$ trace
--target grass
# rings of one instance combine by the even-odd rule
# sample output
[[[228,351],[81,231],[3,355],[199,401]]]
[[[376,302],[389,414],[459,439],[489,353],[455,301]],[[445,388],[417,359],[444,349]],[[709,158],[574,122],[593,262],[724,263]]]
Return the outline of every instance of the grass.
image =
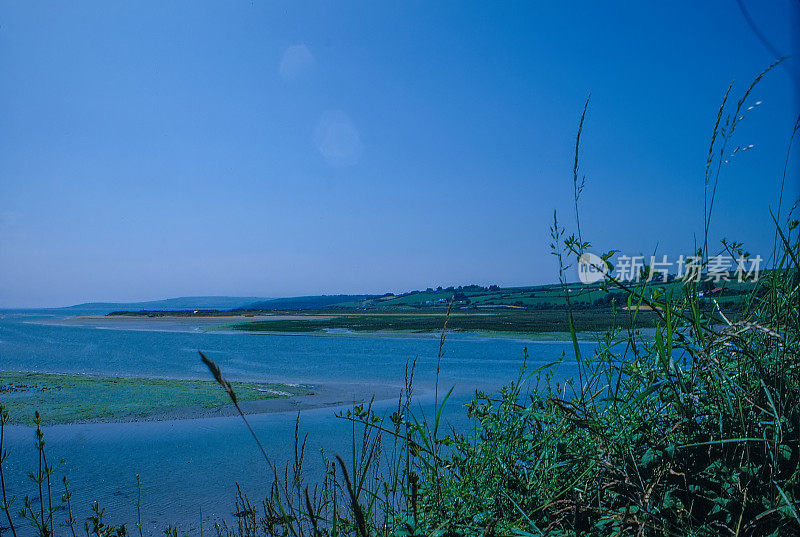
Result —
[[[26,373],[1,373],[0,378],[0,400],[12,419],[11,423],[34,425],[34,411],[40,411],[43,424],[69,423],[99,420],[130,420],[180,416],[181,412],[218,409],[230,403],[227,398],[212,381],[108,377],[88,375]],[[294,386],[272,383],[238,382],[233,384],[240,395],[241,401],[254,401],[281,398],[311,393],[311,386]]]

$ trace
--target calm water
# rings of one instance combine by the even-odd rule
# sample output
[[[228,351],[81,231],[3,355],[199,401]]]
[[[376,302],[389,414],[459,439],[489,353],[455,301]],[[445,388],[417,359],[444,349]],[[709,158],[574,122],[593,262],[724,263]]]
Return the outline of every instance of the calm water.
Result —
[[[208,353],[231,379],[351,385],[354,392],[380,386],[403,387],[406,362],[417,357],[415,393],[419,408],[430,413],[439,337],[292,336],[237,333],[139,331],[34,324],[60,314],[0,312],[0,371],[32,371],[207,379],[209,374],[197,357],[198,348]],[[109,514],[109,521],[135,523],[136,475],[140,473],[143,485],[143,522],[153,535],[172,522],[187,530],[199,527],[201,509],[205,525],[231,514],[236,481],[255,499],[262,495],[269,481],[264,462],[238,418],[212,418],[161,422],[87,424],[46,427],[45,434],[50,462],[64,459],[56,474],[58,485],[63,474],[72,482],[74,508],[79,521],[87,515],[91,501],[100,501]],[[457,426],[464,423],[464,406],[476,388],[492,390],[518,376],[525,346],[530,351],[529,365],[533,367],[558,360],[564,352],[571,359],[571,344],[453,335],[447,341],[440,383],[445,392],[452,386],[455,393],[447,405],[445,419]],[[303,411],[300,418],[301,432],[309,434],[309,468],[319,468],[319,449],[324,446],[326,453],[350,454],[350,425],[334,416],[336,407]],[[7,431],[8,461],[7,484],[14,496],[34,495],[34,488],[25,475],[36,466],[33,429],[13,426]],[[251,416],[251,422],[274,461],[286,461],[293,457],[296,412]],[[395,400],[376,403],[379,411],[387,411],[397,405]],[[567,377],[575,370],[567,363],[559,371]]]

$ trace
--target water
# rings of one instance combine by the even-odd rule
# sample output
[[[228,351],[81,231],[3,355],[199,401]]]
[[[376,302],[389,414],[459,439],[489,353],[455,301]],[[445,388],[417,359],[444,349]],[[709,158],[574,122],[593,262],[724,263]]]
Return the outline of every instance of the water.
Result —
[[[308,336],[205,332],[195,327],[182,327],[183,332],[148,330],[146,323],[129,330],[37,324],[30,321],[51,321],[64,314],[48,312],[0,312],[0,371],[28,371],[208,379],[208,373],[196,354],[200,348],[216,361],[229,379],[305,383],[351,387],[353,394],[388,388],[395,394],[403,387],[407,362],[416,358],[415,395],[420,409],[431,411],[439,338],[428,335],[387,337],[342,335]],[[148,533],[155,534],[172,522],[187,530],[198,528],[201,512],[205,525],[231,514],[236,481],[254,498],[262,496],[270,479],[265,464],[239,417],[154,422],[77,424],[46,427],[45,432],[50,463],[64,459],[55,475],[56,498],[60,498],[62,474],[70,479],[76,518],[83,521],[93,500],[107,508],[109,522],[127,522],[130,530],[135,522],[136,474],[142,477],[143,522]],[[571,358],[571,344],[452,334],[447,339],[439,383],[443,392],[453,388],[443,419],[456,425],[465,423],[464,405],[476,389],[493,390],[518,376],[525,346],[530,352],[530,368],[557,361],[563,354]],[[300,418],[301,434],[309,433],[308,462],[312,479],[320,466],[319,448],[329,453],[350,454],[350,424],[335,417],[336,407],[302,411]],[[17,498],[15,512],[22,506],[19,497],[36,492],[25,474],[37,466],[33,428],[14,426],[7,429],[7,486]],[[250,420],[273,461],[289,461],[294,454],[295,411],[251,416]],[[378,412],[387,412],[397,405],[396,399],[376,402]],[[573,366],[566,364],[559,369],[563,376],[574,374]]]

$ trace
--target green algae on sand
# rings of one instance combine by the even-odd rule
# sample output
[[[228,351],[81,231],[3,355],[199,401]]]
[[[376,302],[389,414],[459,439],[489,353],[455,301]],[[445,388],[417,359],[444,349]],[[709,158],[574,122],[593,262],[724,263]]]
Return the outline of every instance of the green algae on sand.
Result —
[[[214,381],[147,378],[108,377],[95,375],[0,372],[0,401],[9,412],[12,424],[32,425],[35,411],[40,411],[43,424],[55,424],[100,421],[129,421],[202,417],[212,415],[228,415],[225,411],[230,405],[230,400]],[[306,385],[252,382],[231,382],[238,398],[244,404],[257,405],[266,401],[314,394],[313,386]]]

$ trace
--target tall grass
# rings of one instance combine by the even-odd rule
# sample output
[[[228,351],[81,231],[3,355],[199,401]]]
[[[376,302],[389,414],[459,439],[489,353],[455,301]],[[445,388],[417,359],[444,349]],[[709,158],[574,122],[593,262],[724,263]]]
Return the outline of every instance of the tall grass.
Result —
[[[565,383],[555,382],[558,363],[530,371],[525,365],[517,378],[494,394],[478,393],[466,409],[472,425],[465,429],[444,431],[441,416],[449,395],[439,400],[438,377],[433,415],[427,415],[413,406],[414,362],[409,362],[397,407],[389,415],[378,415],[369,402],[338,415],[352,424],[350,457],[323,454],[324,478],[312,485],[304,479],[306,440],[295,428],[294,459],[280,467],[265,456],[273,482],[257,502],[238,491],[233,520],[219,520],[214,529],[219,537],[299,537],[457,535],[559,536],[578,535],[772,536],[800,535],[800,290],[800,230],[791,210],[780,222],[776,216],[773,265],[748,298],[743,315],[734,322],[719,305],[713,310],[701,306],[700,282],[661,293],[651,291],[646,278],[636,285],[610,278],[605,291],[625,294],[627,306],[617,325],[599,338],[593,355],[580,354],[574,323],[569,324],[580,376]],[[705,175],[706,199],[702,260],[708,260],[708,235],[721,163],[753,83],[728,115],[728,89],[714,129]],[[50,488],[51,469],[46,463],[43,436],[36,434],[42,466],[32,477],[39,490],[38,503],[25,499],[26,517],[41,537],[54,533]],[[584,233],[568,236],[555,218],[551,247],[559,263],[559,280],[567,287],[567,270],[590,245]],[[103,510],[97,506],[84,527],[87,536],[124,535],[126,527],[112,528],[103,524]],[[643,305],[656,313],[659,320],[652,335],[637,330],[636,316]],[[583,180],[578,174],[578,153],[586,108],[577,135],[573,176],[576,216]],[[16,536],[2,474],[4,416],[0,423],[0,482],[3,486],[3,509]],[[215,363],[203,360],[236,405],[236,396]],[[446,365],[444,329],[436,369]],[[741,244],[722,243],[723,250],[744,254]],[[75,528],[70,505],[67,527]]]

